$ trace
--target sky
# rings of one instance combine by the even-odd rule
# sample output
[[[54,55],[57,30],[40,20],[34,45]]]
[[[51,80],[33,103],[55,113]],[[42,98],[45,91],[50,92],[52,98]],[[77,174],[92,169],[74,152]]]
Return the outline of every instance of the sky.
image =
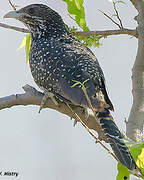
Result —
[[[85,180],[104,179],[111,180],[116,179],[117,170],[116,169],[117,163],[100,145],[96,144],[94,140],[83,128],[79,123],[73,128],[73,121],[68,117],[53,110],[47,109],[43,109],[40,114],[38,112],[39,106],[19,106],[8,109],[0,110],[0,144],[0,172],[11,171],[20,173],[17,178],[0,176],[0,180],[47,180],[45,179],[54,180]],[[126,35],[121,35],[117,36],[112,36],[105,39],[101,40],[102,45],[98,48],[91,47],[91,49],[97,57],[104,72],[110,97],[113,103],[115,110],[113,114],[115,120],[120,129],[125,130],[125,126],[124,119],[127,119],[132,105],[131,80],[131,72],[137,52],[137,39]],[[28,64],[26,64],[25,49],[17,50],[25,34],[0,27],[0,97],[8,96],[12,94],[23,93],[22,86],[28,84],[38,88],[33,79]],[[89,0],[84,3],[86,14],[86,20],[88,25],[91,30],[100,30],[117,29],[116,25],[100,13],[99,9],[110,15],[114,14],[112,4],[107,0]],[[20,7],[35,3],[42,3],[47,5],[59,13],[62,17],[65,23],[69,25],[75,25],[75,22],[69,17],[66,4],[61,0],[34,0],[20,1],[16,0],[12,2]],[[125,5],[120,3],[118,9],[125,28],[135,28],[137,25],[133,18],[138,14],[128,0],[127,0]],[[3,16],[12,9],[6,0],[1,0],[0,13],[0,22],[24,28],[23,24],[13,19],[3,19]]]

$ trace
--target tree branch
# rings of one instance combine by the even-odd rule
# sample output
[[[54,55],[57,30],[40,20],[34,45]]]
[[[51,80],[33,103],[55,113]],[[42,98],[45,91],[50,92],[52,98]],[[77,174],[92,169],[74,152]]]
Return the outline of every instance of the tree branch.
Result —
[[[0,98],[0,110],[13,107],[15,106],[24,105],[24,106],[29,105],[35,105],[40,106],[42,98],[44,94],[36,90],[35,88],[28,85],[25,85],[23,88],[25,92],[26,93],[20,94],[12,95]],[[103,132],[102,131],[100,126],[98,122],[97,123],[95,119],[93,116],[89,116],[88,120],[86,120],[84,110],[83,108],[77,106],[71,105],[71,107],[76,114],[77,114],[86,125],[90,129],[91,129],[95,130],[98,134],[98,139],[106,141],[106,138]],[[46,104],[45,104],[44,108],[48,108],[53,109],[57,111],[70,117],[71,118],[75,119],[75,116],[65,103],[58,100],[59,104],[59,106],[56,106],[51,99],[48,99]]]
[[[27,29],[17,27],[9,25],[2,23],[0,23],[0,27],[7,28],[5,29],[10,29],[14,30],[25,33],[29,33],[31,32]]]
[[[100,30],[96,31],[92,31],[86,32],[81,31],[73,32],[72,34],[75,36],[89,36],[100,35],[104,37],[112,35],[114,35],[127,34],[135,37],[138,38],[138,34],[136,29],[132,29],[134,30],[130,29],[122,28],[123,29],[114,30],[110,30],[98,31]],[[27,29],[17,27],[8,25],[6,24],[0,23],[0,27],[7,28],[5,29],[10,29],[25,33],[29,33],[31,32]]]
[[[134,7],[138,10],[138,5],[137,4],[139,0],[130,0]]]
[[[137,38],[138,38],[138,34],[136,29],[132,30],[131,29],[127,29],[123,28],[125,29],[111,30],[97,31],[92,31],[86,32],[78,31],[73,33],[74,36],[88,36],[93,35],[91,36],[96,35],[101,35],[105,37],[106,36],[116,35],[125,34],[133,36]]]

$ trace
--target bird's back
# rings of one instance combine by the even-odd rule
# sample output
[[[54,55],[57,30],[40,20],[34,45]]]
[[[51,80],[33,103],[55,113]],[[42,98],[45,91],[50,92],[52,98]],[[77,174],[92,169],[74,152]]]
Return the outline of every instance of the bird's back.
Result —
[[[30,65],[33,76],[37,84],[44,89],[51,91],[58,94],[63,97],[75,104],[84,106],[89,106],[86,99],[84,94],[80,85],[72,87],[76,82],[76,81],[82,83],[88,81],[84,84],[87,89],[87,93],[91,100],[94,108],[104,109],[102,108],[107,107],[113,109],[112,105],[109,99],[105,88],[104,77],[103,73],[96,58],[92,52],[88,48],[82,44],[69,33],[65,33],[58,37],[51,37],[45,36],[41,38],[33,38],[32,43],[30,55]]]

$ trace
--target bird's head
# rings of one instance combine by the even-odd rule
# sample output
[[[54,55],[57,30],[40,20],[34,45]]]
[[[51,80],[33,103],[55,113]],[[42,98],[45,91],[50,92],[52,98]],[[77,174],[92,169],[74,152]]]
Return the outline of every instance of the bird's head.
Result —
[[[64,28],[65,30],[65,25],[60,15],[56,12],[47,6],[42,4],[32,4],[25,7],[20,9],[21,10],[12,11],[8,13],[3,17],[6,18],[13,18],[18,20],[22,22],[29,28],[30,32],[34,33],[35,32],[43,30],[51,31],[53,32],[59,29],[60,29]]]

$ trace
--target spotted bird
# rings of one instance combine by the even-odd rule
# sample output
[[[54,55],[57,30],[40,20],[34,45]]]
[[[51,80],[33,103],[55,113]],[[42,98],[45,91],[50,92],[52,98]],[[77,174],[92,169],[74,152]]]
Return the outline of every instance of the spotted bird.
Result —
[[[81,83],[84,83],[88,97],[91,103],[93,110],[97,113],[97,117],[103,131],[107,139],[119,161],[130,170],[136,170],[137,168],[133,158],[124,142],[123,137],[112,117],[109,111],[114,109],[106,91],[105,80],[102,70],[99,64],[97,59],[90,49],[85,46],[72,36],[59,14],[50,8],[45,5],[41,4],[31,4],[19,10],[10,12],[5,15],[5,18],[14,18],[24,23],[25,27],[26,25],[30,31],[32,41],[31,45],[29,62],[30,66],[31,72],[36,83],[41,89],[48,92],[65,102],[80,106],[86,109],[91,108],[90,104],[87,99],[82,89]]]

